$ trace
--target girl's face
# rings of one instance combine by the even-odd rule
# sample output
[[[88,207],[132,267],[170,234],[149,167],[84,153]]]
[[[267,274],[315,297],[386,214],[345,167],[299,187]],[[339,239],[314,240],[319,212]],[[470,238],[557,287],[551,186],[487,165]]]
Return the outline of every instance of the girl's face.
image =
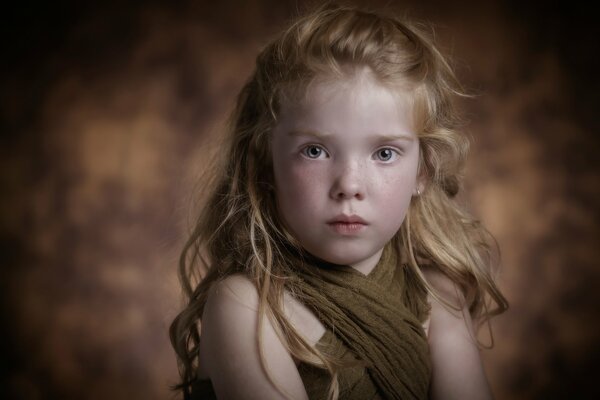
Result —
[[[410,107],[385,87],[376,82],[368,73],[360,73],[353,77],[343,80],[319,82],[311,86],[305,98],[297,103],[289,102],[282,104],[280,116],[272,136],[272,152],[277,204],[281,219],[308,252],[328,262],[352,266],[367,274],[377,262],[384,246],[399,229],[406,215],[412,195],[416,192],[419,142],[413,128]]]

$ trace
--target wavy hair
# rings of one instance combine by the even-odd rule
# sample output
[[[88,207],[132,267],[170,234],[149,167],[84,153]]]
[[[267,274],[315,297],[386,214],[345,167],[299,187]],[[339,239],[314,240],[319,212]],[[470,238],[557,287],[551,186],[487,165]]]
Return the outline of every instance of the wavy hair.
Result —
[[[243,273],[255,284],[259,295],[259,327],[266,316],[276,326],[289,352],[298,360],[327,369],[332,377],[328,398],[336,400],[340,392],[336,376],[342,362],[330,358],[305,342],[285,316],[283,305],[284,287],[293,291],[294,283],[285,250],[286,245],[299,248],[299,244],[280,222],[276,207],[269,135],[277,121],[280,105],[284,97],[300,96],[314,80],[325,76],[347,78],[358,68],[367,67],[380,82],[410,95],[417,123],[417,134],[420,142],[419,173],[426,181],[424,193],[412,200],[404,222],[390,243],[402,256],[421,286],[436,298],[444,301],[424,279],[420,265],[430,264],[451,279],[462,293],[473,318],[482,321],[505,310],[508,304],[495,283],[493,255],[497,245],[487,230],[461,207],[455,198],[461,188],[462,172],[469,145],[467,138],[461,131],[461,122],[454,104],[457,97],[465,96],[448,61],[435,47],[433,39],[424,26],[409,21],[356,8],[328,3],[299,18],[264,47],[256,59],[256,69],[239,94],[227,132],[225,161],[215,165],[211,183],[205,186],[212,189],[180,256],[179,275],[188,303],[170,326],[170,338],[178,358],[181,380],[174,388],[183,390],[184,398],[189,398],[192,384],[197,380],[198,354],[200,335],[198,326],[210,287],[216,282],[236,273]],[[259,335],[259,350],[263,346]]]

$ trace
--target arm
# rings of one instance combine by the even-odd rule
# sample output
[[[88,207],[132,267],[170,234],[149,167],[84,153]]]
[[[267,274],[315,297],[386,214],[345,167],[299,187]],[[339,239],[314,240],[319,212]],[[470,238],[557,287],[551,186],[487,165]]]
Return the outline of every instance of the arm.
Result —
[[[431,311],[429,323],[428,338],[433,369],[430,397],[435,400],[440,399],[459,399],[463,400],[478,399],[492,399],[491,391],[485,375],[478,348],[471,318],[462,296],[449,279],[439,272],[423,270],[429,284],[440,293],[442,297],[455,306],[461,306],[462,312],[456,311],[449,308],[430,297]]]
[[[257,338],[257,326],[258,294],[255,287],[247,278],[240,275],[234,275],[215,285],[209,295],[202,317],[201,351],[205,357],[207,370],[218,398],[229,399],[281,399],[286,398],[269,380],[260,361]],[[265,317],[262,332],[265,359],[273,379],[281,389],[289,394],[288,398],[299,399],[307,399],[307,395],[296,366],[291,356],[281,342],[269,320]]]

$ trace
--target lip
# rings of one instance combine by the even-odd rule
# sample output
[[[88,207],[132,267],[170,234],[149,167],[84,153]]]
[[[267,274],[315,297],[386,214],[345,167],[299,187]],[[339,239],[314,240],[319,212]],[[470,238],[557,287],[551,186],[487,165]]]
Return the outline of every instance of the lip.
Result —
[[[355,224],[368,225],[367,222],[357,215],[350,215],[340,214],[328,221],[326,222],[329,224]]]
[[[360,217],[356,215],[349,215],[341,214],[326,222],[328,225],[335,233],[346,236],[350,235],[351,236],[355,235],[365,229],[368,223]]]

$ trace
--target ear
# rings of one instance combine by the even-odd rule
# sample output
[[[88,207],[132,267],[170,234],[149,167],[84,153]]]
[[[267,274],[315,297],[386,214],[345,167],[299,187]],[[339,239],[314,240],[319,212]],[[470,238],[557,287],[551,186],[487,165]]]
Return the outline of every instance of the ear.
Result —
[[[424,161],[423,148],[419,145],[419,155],[417,169],[417,174],[415,182],[415,186],[413,190],[413,196],[417,197],[423,194],[426,188],[427,182],[427,175],[426,171],[424,167]]]
[[[413,196],[416,197],[422,195],[425,189],[425,185],[423,181],[418,180],[415,185],[415,187],[413,191]]]
[[[427,180],[424,172],[422,170],[418,175],[416,180],[415,182],[415,186],[413,190],[413,196],[418,196],[422,195],[426,188]]]

